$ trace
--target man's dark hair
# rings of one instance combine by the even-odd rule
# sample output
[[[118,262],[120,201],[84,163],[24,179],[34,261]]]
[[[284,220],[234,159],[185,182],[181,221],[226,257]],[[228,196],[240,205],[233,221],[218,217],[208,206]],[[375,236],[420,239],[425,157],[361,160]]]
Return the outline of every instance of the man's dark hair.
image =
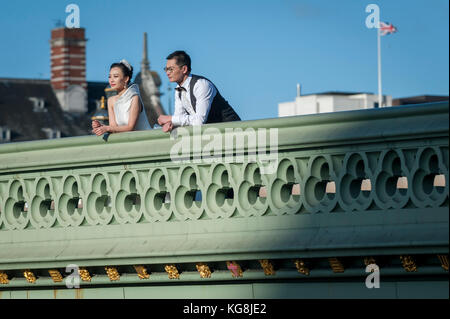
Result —
[[[165,59],[169,60],[172,59],[176,59],[176,64],[180,67],[182,67],[184,65],[186,65],[188,69],[189,73],[191,70],[191,59],[189,55],[184,51],[176,51],[172,53]]]

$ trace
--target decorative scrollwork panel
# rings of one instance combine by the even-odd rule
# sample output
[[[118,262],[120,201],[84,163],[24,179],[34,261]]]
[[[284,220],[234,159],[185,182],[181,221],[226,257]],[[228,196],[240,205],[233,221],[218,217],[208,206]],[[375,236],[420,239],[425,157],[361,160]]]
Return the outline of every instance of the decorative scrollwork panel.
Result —
[[[34,228],[48,228],[52,227],[56,220],[56,216],[54,206],[54,200],[55,196],[51,182],[45,178],[41,178],[36,180],[36,185],[32,188],[36,191],[33,197],[32,197],[30,209],[31,216],[30,221]]]
[[[337,178],[335,167],[335,162],[330,155],[324,155],[322,156],[313,156],[309,159],[307,175],[304,178],[303,187],[301,187],[304,191],[304,204],[308,212],[315,213],[320,212],[329,213],[336,207],[337,201],[336,193],[340,190],[336,190],[336,186],[335,182]]]
[[[119,177],[119,187],[117,191],[113,196],[114,215],[117,221],[122,224],[129,223],[137,223],[141,220],[142,216],[141,203],[141,193],[142,193],[138,178],[136,172],[127,171],[123,171]]]
[[[112,191],[109,180],[108,175],[98,173],[100,174],[93,174],[90,178],[90,186],[86,193],[88,194],[86,202],[85,215],[87,220],[90,225],[98,225],[96,224],[106,225],[110,223],[113,218],[113,214],[111,204],[111,197]]]
[[[229,164],[218,164],[213,166],[212,164],[208,178],[211,182],[206,191],[206,201],[208,216],[215,218],[221,217],[226,218],[231,217],[236,211],[236,204],[235,195],[237,192],[237,187],[235,183],[235,180],[232,175],[232,170]]]
[[[146,219],[151,222],[166,221],[170,219],[173,214],[172,209],[173,201],[171,200],[173,191],[169,183],[169,175],[167,169],[164,168],[151,170],[148,179],[149,184],[145,192],[143,204],[144,208],[144,215]]]
[[[339,188],[338,200],[340,205],[344,211],[354,211],[352,210],[362,211],[369,208],[373,201],[373,193],[371,184],[373,179],[373,167],[369,164],[374,161],[370,161],[366,153],[361,152],[359,153],[349,153],[345,156],[343,165],[344,169],[341,171],[341,175],[338,180]],[[368,156],[375,156],[373,153]]]
[[[422,148],[417,153],[415,164],[411,172],[411,178],[412,182],[410,195],[414,205],[421,208],[426,207],[438,207],[442,205],[448,197],[448,169],[445,165],[443,156],[439,148]],[[442,177],[443,183],[439,183],[438,178],[443,176],[447,176],[447,181]]]
[[[25,191],[25,187],[23,181],[19,180],[11,180],[8,186],[8,196],[4,202],[3,212],[2,217],[7,229],[11,230],[18,229],[24,229],[27,227],[30,218],[28,212],[29,207],[28,206],[29,200],[28,195]]]
[[[271,209],[279,215],[288,214],[295,214],[299,212],[303,203],[300,186],[302,184],[298,168],[296,162],[290,159],[282,159],[278,164],[275,180],[270,183],[269,190],[269,197]],[[297,186],[298,191],[294,191]]]
[[[83,191],[79,185],[81,185],[80,181],[79,176],[75,176],[69,175],[64,178],[63,184],[62,191],[59,195],[55,205],[56,206],[57,216],[58,221],[61,225],[65,227],[70,226],[77,226],[81,225],[84,219],[83,210],[80,205],[84,196]]]
[[[410,176],[406,163],[405,156],[401,150],[385,150],[380,155],[374,178],[375,191],[374,198],[377,206],[383,209],[402,209],[408,202],[409,198],[408,193],[409,181],[408,176]]]
[[[250,163],[246,164],[243,164],[243,178],[241,178],[241,182],[238,188],[238,209],[239,215],[248,217],[253,216],[264,216],[268,211],[269,207],[267,198],[261,196],[261,188],[266,187],[269,183],[266,175],[261,174],[259,166],[255,163]]]

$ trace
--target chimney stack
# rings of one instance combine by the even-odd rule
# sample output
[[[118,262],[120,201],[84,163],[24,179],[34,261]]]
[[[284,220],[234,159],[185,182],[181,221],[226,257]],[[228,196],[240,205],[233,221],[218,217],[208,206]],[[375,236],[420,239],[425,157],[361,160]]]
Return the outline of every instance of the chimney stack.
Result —
[[[78,113],[87,111],[87,100],[86,63],[86,49],[85,28],[66,28],[62,27],[51,30],[51,83],[57,97],[63,110],[69,112],[73,112]]]

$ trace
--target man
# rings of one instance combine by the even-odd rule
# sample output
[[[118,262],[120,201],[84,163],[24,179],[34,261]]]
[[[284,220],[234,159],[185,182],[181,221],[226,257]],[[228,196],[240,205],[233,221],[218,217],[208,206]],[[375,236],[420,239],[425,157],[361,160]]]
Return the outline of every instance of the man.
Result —
[[[207,79],[203,77],[191,74],[191,60],[188,54],[183,51],[175,51],[167,57],[167,61],[165,70],[170,82],[175,82],[179,85],[175,88],[175,108],[174,115],[161,115],[158,119],[158,124],[162,126],[164,132],[170,131],[175,127],[180,126],[197,125],[233,121],[240,121],[239,117],[233,109],[221,95],[213,83]]]

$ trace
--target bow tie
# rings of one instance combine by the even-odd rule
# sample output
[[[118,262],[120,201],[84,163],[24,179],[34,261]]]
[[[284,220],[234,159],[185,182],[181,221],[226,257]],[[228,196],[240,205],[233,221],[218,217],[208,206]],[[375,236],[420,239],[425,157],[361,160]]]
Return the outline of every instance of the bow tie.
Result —
[[[187,91],[185,87],[176,87],[175,90],[177,90],[179,92],[184,91],[182,90]]]

